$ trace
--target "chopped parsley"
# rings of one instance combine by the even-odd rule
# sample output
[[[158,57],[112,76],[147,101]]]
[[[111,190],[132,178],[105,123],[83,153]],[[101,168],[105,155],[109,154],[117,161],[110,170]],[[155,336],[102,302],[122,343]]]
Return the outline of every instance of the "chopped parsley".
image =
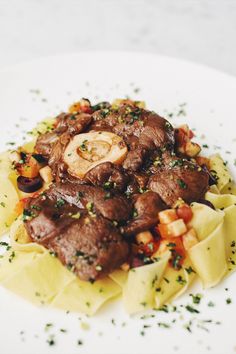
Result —
[[[177,182],[180,188],[183,189],[187,189],[187,184],[181,179],[177,179]]]
[[[170,328],[170,325],[166,323],[162,322],[158,322],[158,325],[159,327],[167,329]]]
[[[12,263],[12,262],[15,257],[15,253],[13,250],[9,257],[8,261],[11,263]]]
[[[56,208],[60,208],[65,205],[65,200],[61,198],[59,198],[56,203],[55,206]]]
[[[188,312],[193,313],[201,313],[199,311],[190,305],[186,305],[185,307]]]
[[[11,247],[7,242],[1,241],[0,244],[0,246],[5,247],[6,247],[6,249],[7,251],[11,249]]]
[[[187,269],[186,267],[185,269],[188,274],[195,273],[196,273],[190,265]]]
[[[184,277],[180,276],[182,275],[178,275],[178,277],[176,279],[177,282],[182,285],[186,284],[186,280],[182,278]]]
[[[201,298],[202,300],[202,295],[200,294],[195,294],[197,295],[191,294],[190,295],[192,298],[193,303],[196,304],[200,304]]]

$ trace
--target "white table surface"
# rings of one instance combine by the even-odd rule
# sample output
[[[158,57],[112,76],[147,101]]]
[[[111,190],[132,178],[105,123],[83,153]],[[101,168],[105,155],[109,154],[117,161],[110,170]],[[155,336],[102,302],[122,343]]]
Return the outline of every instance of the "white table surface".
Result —
[[[123,50],[153,52],[182,58],[205,64],[227,72],[236,75],[236,0],[98,0],[0,0],[0,68],[24,61],[44,56],[88,50]]]

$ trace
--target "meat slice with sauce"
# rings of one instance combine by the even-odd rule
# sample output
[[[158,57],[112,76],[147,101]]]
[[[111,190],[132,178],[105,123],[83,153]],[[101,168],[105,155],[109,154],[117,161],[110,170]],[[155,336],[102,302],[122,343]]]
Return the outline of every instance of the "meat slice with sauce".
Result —
[[[109,220],[85,207],[78,208],[75,204],[69,203],[61,197],[49,192],[36,198],[32,198],[27,206],[26,213],[25,227],[32,240],[44,246],[54,253],[62,263],[70,269],[83,280],[95,280],[105,276],[122,265],[127,259],[129,252],[129,246],[123,239],[117,227]]]
[[[205,170],[195,163],[184,158],[180,158],[176,156],[165,154],[163,160],[163,165],[157,169],[154,175],[150,177],[148,185],[149,189],[157,193],[166,204],[171,207],[181,198],[188,203],[202,199],[207,191],[209,184],[209,174]]]
[[[118,109],[112,110],[106,110],[104,115],[104,110],[98,111],[93,114],[94,124],[93,122],[90,129],[99,130],[109,130],[122,137],[128,146],[130,151],[128,153],[123,165],[124,168],[133,172],[140,170],[146,159],[153,150],[158,149],[162,149],[168,147],[173,148],[174,144],[174,129],[168,121],[155,113],[133,106],[127,105],[123,105]]]
[[[166,208],[166,206],[161,199],[157,193],[150,191],[141,194],[136,196],[136,200],[134,204],[134,212],[133,217],[122,229],[123,234],[127,236],[134,235],[143,231],[148,230],[156,225],[158,220],[158,213]]]

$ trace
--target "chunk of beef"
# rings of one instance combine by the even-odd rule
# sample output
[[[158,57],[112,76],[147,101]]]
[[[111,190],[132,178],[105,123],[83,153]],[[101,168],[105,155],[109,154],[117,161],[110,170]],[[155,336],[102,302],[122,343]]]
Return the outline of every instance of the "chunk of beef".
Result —
[[[78,212],[82,213],[86,212],[82,209],[79,210],[76,206],[68,204],[62,199],[57,199],[46,193],[36,198],[31,198],[28,203],[25,210],[26,215],[26,219],[25,226],[27,231],[30,236],[34,241],[47,246],[48,242],[57,235],[61,233],[63,229],[71,224],[75,220],[72,216],[77,214]]]
[[[48,159],[51,153],[53,144],[55,144],[58,140],[58,136],[56,132],[54,131],[40,135],[37,139],[35,147],[35,151],[43,156]]]
[[[73,183],[59,183],[56,187],[52,187],[48,193],[52,196],[55,196],[57,199],[60,198],[71,204],[75,205],[79,208],[86,208],[92,213],[97,213],[110,220],[118,222],[128,220],[132,212],[132,206],[128,200],[124,196],[118,195],[113,195],[111,191],[106,191],[102,188],[98,187]]]
[[[79,220],[74,222],[50,242],[50,247],[58,256],[62,263],[68,267],[79,276],[80,279],[92,281],[103,277],[109,274],[114,270],[118,268],[127,260],[129,252],[128,244],[123,240],[117,228],[109,221],[100,216],[95,218],[88,216],[84,216]]]
[[[118,228],[115,227],[112,222],[100,216],[90,215],[86,209],[80,209],[74,205],[69,204],[62,199],[57,199],[55,195],[44,193],[46,194],[33,199],[27,204],[28,216],[25,222],[26,229],[32,240],[44,246],[55,253],[61,262],[69,268],[83,280],[95,280],[103,277],[119,267],[123,263],[127,260],[129,249],[128,244],[123,240]]]
[[[139,171],[141,168],[145,160],[148,156],[149,150],[143,147],[144,146],[140,146],[133,150],[129,151],[123,163],[123,167],[128,170],[133,171]]]
[[[122,167],[116,166],[110,162],[106,162],[98,165],[89,171],[87,173],[84,178],[85,182],[93,184],[93,185],[103,187],[108,190],[112,189],[112,191],[117,191],[121,192],[124,191],[127,185],[130,178],[121,168]]]
[[[82,113],[76,115],[63,113],[56,118],[56,128],[52,132],[40,135],[37,139],[35,149],[38,153],[43,155],[45,158],[49,159],[49,158],[53,161],[59,161],[56,157],[58,156],[53,157],[54,154],[57,155],[58,146],[62,143],[62,147],[65,140],[65,135],[67,138],[67,144],[70,140],[70,137],[77,134],[81,133],[87,129],[92,120],[91,115]],[[56,142],[57,144],[57,148],[54,150],[53,148]]]
[[[155,174],[151,177],[148,184],[148,188],[157,193],[158,193],[162,200],[169,206],[173,206],[179,198],[182,198],[185,202],[189,203],[196,201],[203,198],[208,188],[209,175],[205,170],[195,163],[186,159],[182,159],[176,156],[172,156],[167,154],[164,158],[164,165],[158,169],[157,169]]]
[[[155,113],[133,106],[127,105],[123,105],[118,109],[112,110],[107,110],[104,116],[104,110],[98,111],[93,114],[94,122],[91,127],[91,129],[100,130],[109,130],[122,137],[128,146],[130,150],[127,155],[126,159],[123,164],[124,168],[128,170],[135,171],[139,170],[150,153],[151,152],[156,149],[161,149],[167,147],[167,146],[173,148],[174,144],[174,130],[169,122]]]
[[[137,196],[134,204],[134,208],[135,214],[134,218],[127,223],[127,225],[122,228],[122,233],[127,236],[133,235],[143,231],[146,231],[153,227],[157,224],[158,220],[158,213],[166,208],[166,206],[161,199],[157,193],[150,191]]]

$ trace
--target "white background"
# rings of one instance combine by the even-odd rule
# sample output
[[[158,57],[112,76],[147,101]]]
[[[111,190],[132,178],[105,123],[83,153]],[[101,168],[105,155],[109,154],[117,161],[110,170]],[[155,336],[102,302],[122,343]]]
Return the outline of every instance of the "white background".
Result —
[[[0,0],[0,68],[37,57],[88,50],[122,50],[151,52],[173,56],[191,60],[208,65],[235,75],[236,71],[236,0],[82,0]]]

